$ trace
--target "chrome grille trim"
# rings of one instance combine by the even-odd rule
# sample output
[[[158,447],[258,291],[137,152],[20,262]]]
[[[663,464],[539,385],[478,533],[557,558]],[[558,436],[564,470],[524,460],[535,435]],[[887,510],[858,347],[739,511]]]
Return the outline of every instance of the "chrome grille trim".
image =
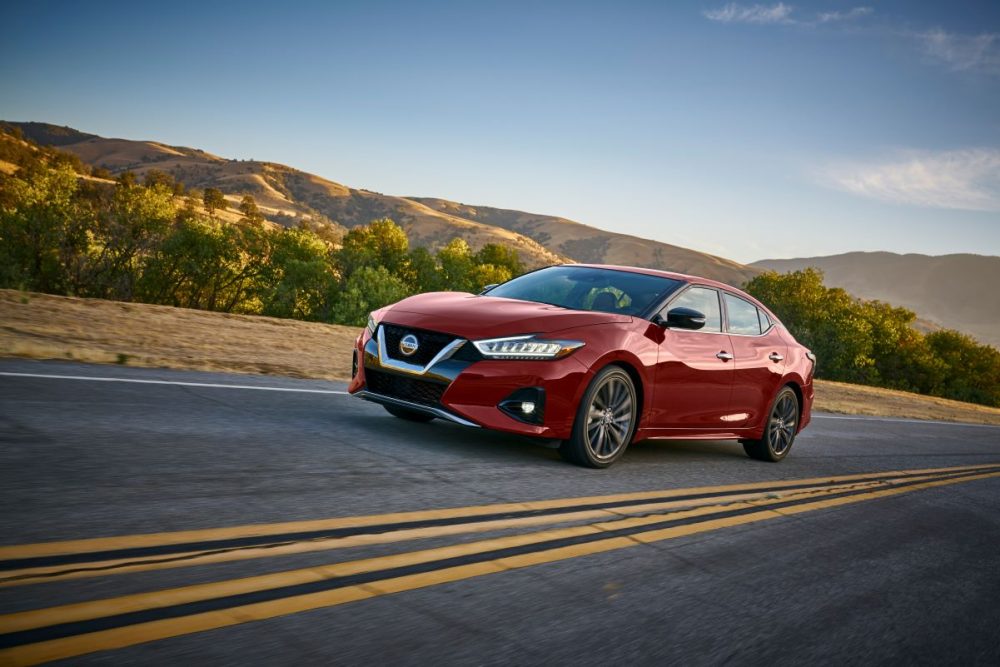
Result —
[[[449,358],[468,341],[461,338],[457,338],[447,345],[424,366],[409,363],[391,358],[386,349],[385,336],[381,323],[378,328],[377,338],[378,344],[378,360],[380,366],[401,372],[416,375],[424,375],[436,364]]]

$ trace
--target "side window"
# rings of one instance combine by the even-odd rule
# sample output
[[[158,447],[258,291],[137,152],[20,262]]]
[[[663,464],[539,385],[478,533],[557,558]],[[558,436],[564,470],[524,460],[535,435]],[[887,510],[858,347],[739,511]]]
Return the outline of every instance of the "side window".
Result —
[[[762,332],[768,331],[772,327],[772,322],[766,312],[762,310],[758,309],[758,313]]]
[[[721,332],[721,310],[717,291],[711,288],[693,287],[686,291],[669,305],[667,310],[679,307],[691,308],[702,313],[706,316],[706,324],[700,331]]]
[[[756,306],[736,296],[726,293],[724,295],[728,316],[728,333],[756,335],[761,333],[761,325]]]

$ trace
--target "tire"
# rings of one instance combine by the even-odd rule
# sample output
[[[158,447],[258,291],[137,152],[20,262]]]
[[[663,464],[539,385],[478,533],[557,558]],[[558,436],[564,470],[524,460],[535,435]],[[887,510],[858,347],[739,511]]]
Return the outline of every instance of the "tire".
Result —
[[[779,391],[774,400],[766,422],[762,438],[758,440],[745,440],[741,441],[746,454],[754,459],[771,462],[781,461],[789,452],[794,442],[800,418],[798,400],[794,391],[789,386],[785,386]]]
[[[580,402],[570,439],[562,441],[559,451],[563,458],[578,465],[594,468],[607,468],[623,455],[635,431],[638,412],[637,394],[631,378],[620,366],[608,366],[598,373],[589,385]]]
[[[435,416],[425,413],[401,407],[389,405],[383,405],[386,411],[398,418],[413,422],[424,423],[434,420]]]

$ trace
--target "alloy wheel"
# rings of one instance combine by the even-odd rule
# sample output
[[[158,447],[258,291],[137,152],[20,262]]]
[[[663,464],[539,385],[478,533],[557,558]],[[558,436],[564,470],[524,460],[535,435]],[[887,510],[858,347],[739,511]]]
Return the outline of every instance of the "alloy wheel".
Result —
[[[614,458],[622,448],[626,446],[631,430],[635,412],[635,398],[634,389],[628,381],[618,374],[608,376],[595,391],[588,412],[586,431],[587,443],[591,453],[597,460],[603,461]]]
[[[797,428],[798,414],[797,400],[790,392],[786,392],[779,398],[772,411],[770,418],[770,423],[767,435],[769,447],[776,456],[782,456],[791,445]]]

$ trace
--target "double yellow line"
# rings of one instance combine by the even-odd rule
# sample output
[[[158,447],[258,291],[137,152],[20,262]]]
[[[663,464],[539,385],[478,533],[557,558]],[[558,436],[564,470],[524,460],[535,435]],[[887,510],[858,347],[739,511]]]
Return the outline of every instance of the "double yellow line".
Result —
[[[1000,476],[1000,464],[943,468],[638,493],[402,513],[314,521],[28,545],[0,548],[0,575],[10,585],[314,551],[452,535],[568,523],[572,525],[442,547],[18,613],[0,616],[0,663],[31,664],[355,601],[362,599],[603,552],[934,487]]]

